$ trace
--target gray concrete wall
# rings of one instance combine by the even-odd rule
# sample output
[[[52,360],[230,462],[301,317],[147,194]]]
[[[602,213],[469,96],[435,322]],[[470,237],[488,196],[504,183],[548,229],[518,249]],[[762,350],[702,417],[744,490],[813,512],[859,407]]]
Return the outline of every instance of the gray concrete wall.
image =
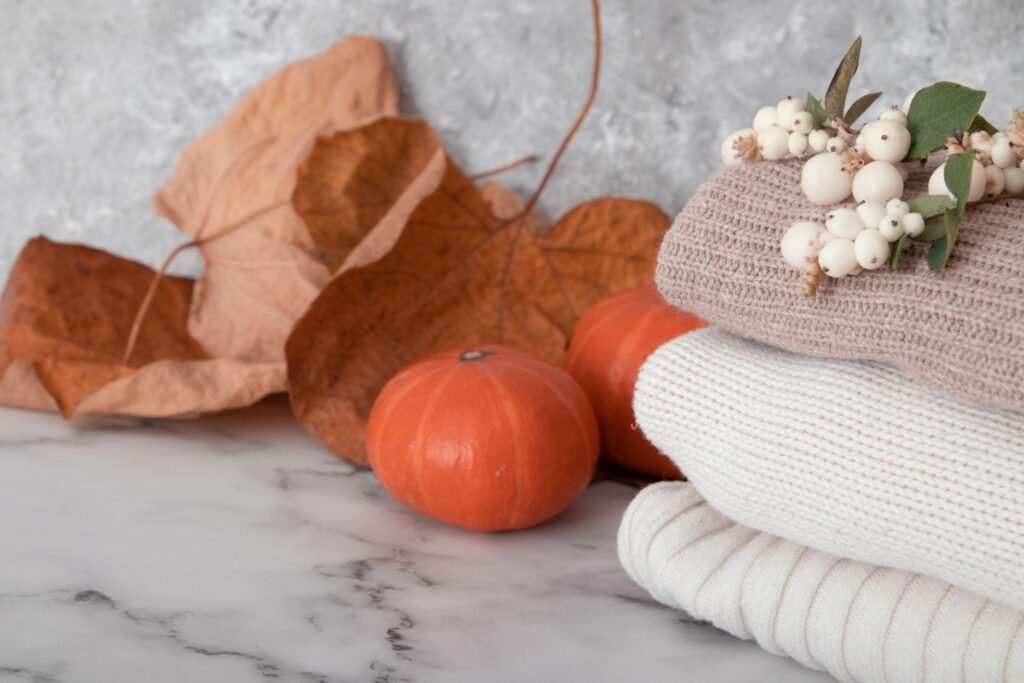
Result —
[[[440,133],[453,157],[468,171],[486,169],[527,153],[550,154],[583,100],[591,57],[590,5],[584,0],[250,0],[234,2],[191,0],[0,0],[0,275],[5,273],[24,240],[40,232],[58,239],[90,242],[155,264],[182,236],[151,212],[149,195],[170,173],[178,155],[191,139],[217,122],[239,96],[284,63],[314,53],[354,31],[381,36],[389,46],[401,83],[405,111],[425,116]],[[757,107],[789,94],[822,93],[838,58],[858,32],[866,39],[861,73],[854,91],[886,90],[886,103],[900,102],[907,91],[941,78],[990,89],[984,112],[1002,124],[1013,105],[1024,106],[1024,4],[1019,0],[742,1],[604,0],[605,69],[595,108],[545,195],[541,207],[554,216],[589,196],[617,194],[651,198],[673,213],[718,163],[718,142],[730,130],[746,126]],[[540,176],[540,166],[507,174],[504,181],[527,192]],[[194,273],[199,262],[185,258],[177,270]]]

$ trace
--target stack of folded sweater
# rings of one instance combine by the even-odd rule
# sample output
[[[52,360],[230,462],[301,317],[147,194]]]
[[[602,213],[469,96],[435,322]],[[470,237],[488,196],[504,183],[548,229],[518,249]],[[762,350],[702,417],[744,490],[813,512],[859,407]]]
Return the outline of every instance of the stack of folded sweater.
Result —
[[[658,286],[670,303],[703,316],[716,326],[669,342],[649,358],[640,373],[634,404],[639,425],[654,444],[675,461],[689,480],[646,487],[627,510],[619,535],[620,558],[630,576],[657,599],[768,649],[850,681],[1024,681],[1024,209],[993,204],[968,211],[953,260],[944,272],[929,272],[923,258],[906,258],[900,269],[827,282],[813,299],[804,299],[797,274],[778,257],[779,237],[794,220],[820,220],[821,209],[808,204],[798,192],[799,163],[739,165],[723,171],[698,190],[665,239],[658,267]],[[922,194],[926,168],[908,182],[909,195]]]

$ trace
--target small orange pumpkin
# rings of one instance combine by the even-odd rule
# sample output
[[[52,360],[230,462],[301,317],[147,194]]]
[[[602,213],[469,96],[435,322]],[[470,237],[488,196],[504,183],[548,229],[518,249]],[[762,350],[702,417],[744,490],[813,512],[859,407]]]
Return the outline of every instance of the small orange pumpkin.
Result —
[[[599,421],[602,444],[602,457],[615,465],[656,477],[677,478],[682,475],[676,466],[650,443],[636,425],[632,402],[639,369],[648,356],[664,343],[685,333],[705,327],[709,324],[695,315],[674,308],[666,302],[654,287],[642,287],[618,294],[602,301],[587,311],[576,324],[565,361],[565,367],[587,393]]]
[[[365,438],[371,466],[386,490],[404,504],[424,514],[456,526],[479,531],[497,531],[529,527],[548,520],[566,508],[585,488],[593,476],[601,442],[596,419],[584,391],[567,372],[523,351],[500,345],[485,345],[468,350],[448,352],[423,360],[401,371],[386,384],[371,411]]]

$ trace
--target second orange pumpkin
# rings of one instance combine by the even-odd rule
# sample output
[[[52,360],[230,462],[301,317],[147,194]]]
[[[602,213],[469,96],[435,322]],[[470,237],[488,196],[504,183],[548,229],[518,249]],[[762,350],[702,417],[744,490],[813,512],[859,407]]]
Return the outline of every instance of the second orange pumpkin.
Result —
[[[584,314],[576,325],[565,361],[565,367],[587,393],[599,422],[603,458],[616,465],[656,477],[677,478],[682,475],[676,466],[650,443],[636,425],[632,404],[634,387],[640,367],[649,355],[666,342],[688,332],[705,327],[709,324],[695,315],[674,308],[665,301],[654,287],[643,287],[615,295],[599,303]]]

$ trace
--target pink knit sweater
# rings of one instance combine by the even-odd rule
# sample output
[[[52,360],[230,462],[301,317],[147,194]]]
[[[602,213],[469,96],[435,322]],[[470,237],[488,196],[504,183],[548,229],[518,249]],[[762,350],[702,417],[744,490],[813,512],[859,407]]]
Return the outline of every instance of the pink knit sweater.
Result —
[[[828,209],[810,204],[799,189],[801,162],[739,164],[718,173],[700,187],[677,218],[662,245],[657,271],[657,285],[670,303],[701,316],[728,331],[797,352],[828,358],[880,360],[894,365],[938,391],[979,404],[1024,411],[1024,201],[969,208],[948,267],[939,273],[927,269],[924,246],[918,245],[903,254],[898,271],[879,270],[837,280],[827,279],[813,299],[803,297],[800,273],[782,261],[779,244],[784,231],[796,220],[823,221]],[[926,193],[928,169],[910,175],[905,198]]]

